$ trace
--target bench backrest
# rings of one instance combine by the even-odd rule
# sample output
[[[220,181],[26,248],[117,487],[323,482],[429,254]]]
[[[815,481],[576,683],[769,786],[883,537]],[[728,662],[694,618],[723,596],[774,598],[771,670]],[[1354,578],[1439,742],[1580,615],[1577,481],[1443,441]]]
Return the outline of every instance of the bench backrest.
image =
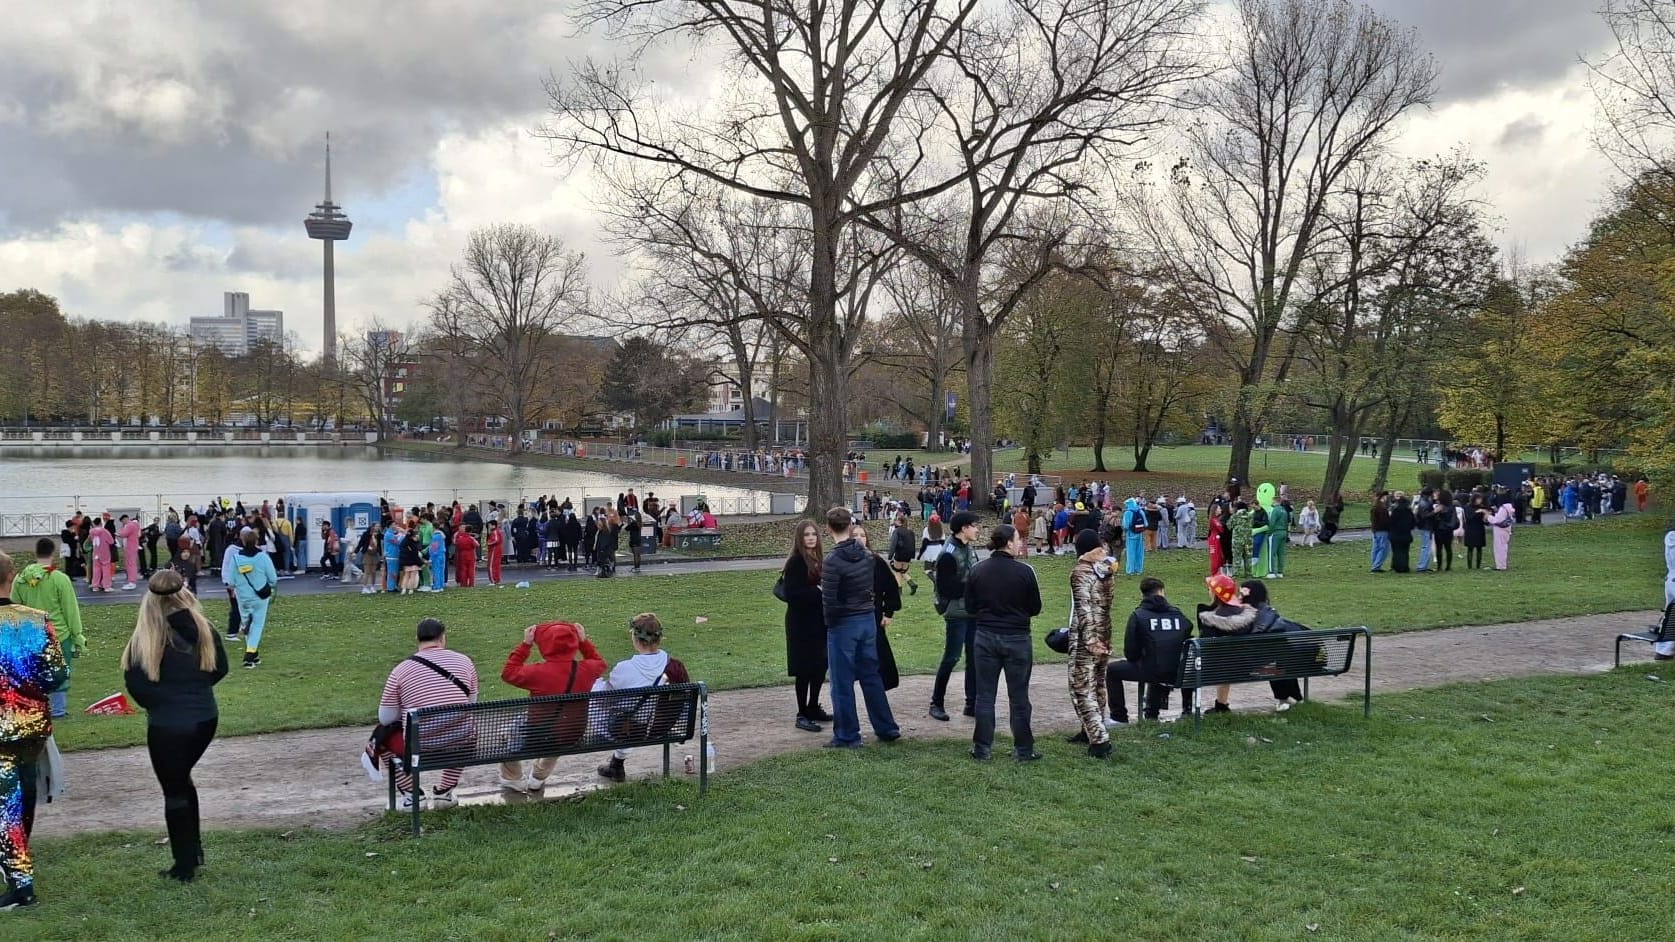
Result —
[[[509,761],[683,742],[697,737],[704,683],[690,683],[430,707],[408,711],[405,727],[406,762],[414,769],[456,768]]]
[[[1357,639],[1371,634],[1367,628],[1360,627],[1300,632],[1272,633],[1193,638],[1184,652],[1178,678],[1179,686],[1189,688],[1275,679],[1297,679],[1339,675],[1348,671],[1353,663]]]
[[[1666,606],[1661,620],[1654,630],[1662,641],[1670,641],[1675,640],[1675,601]]]

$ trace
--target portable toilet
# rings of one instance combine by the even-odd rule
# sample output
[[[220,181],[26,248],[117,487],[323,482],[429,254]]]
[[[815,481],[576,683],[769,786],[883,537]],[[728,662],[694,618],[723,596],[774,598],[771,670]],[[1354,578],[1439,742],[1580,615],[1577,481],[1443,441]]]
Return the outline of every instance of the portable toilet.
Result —
[[[285,495],[286,513],[297,533],[308,533],[308,538],[298,543],[312,546],[318,543],[317,528],[322,520],[328,521],[339,536],[345,553],[351,552],[361,533],[380,520],[380,498],[379,494],[347,492],[337,493],[322,492]]]

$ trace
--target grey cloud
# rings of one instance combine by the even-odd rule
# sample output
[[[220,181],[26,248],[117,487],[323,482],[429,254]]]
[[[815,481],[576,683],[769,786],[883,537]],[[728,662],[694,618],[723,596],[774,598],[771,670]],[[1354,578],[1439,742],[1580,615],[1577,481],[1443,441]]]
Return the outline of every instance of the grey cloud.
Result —
[[[1578,56],[1594,57],[1610,43],[1610,36],[1597,11],[1599,4],[1588,0],[1373,0],[1372,6],[1386,16],[1417,31],[1426,48],[1436,56],[1441,67],[1439,102],[1467,100],[1489,94],[1504,86],[1544,84],[1559,79],[1578,64]]]
[[[1535,146],[1541,142],[1550,124],[1535,114],[1528,114],[1507,124],[1495,142],[1497,146],[1504,149],[1512,149]]]

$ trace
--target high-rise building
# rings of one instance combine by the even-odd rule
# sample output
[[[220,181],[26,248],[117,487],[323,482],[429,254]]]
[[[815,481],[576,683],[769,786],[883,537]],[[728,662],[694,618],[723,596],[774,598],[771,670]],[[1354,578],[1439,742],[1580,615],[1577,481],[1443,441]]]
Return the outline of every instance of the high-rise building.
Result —
[[[264,341],[275,344],[283,344],[283,312],[278,310],[249,309],[249,295],[244,292],[224,292],[222,317],[192,317],[189,323],[189,335],[194,343],[204,346],[213,346],[230,356],[242,356]]]
[[[309,238],[323,241],[323,354],[327,361],[335,361],[336,343],[334,241],[348,240],[353,223],[331,199],[331,166],[329,132],[326,137],[325,178],[324,199],[304,221]]]

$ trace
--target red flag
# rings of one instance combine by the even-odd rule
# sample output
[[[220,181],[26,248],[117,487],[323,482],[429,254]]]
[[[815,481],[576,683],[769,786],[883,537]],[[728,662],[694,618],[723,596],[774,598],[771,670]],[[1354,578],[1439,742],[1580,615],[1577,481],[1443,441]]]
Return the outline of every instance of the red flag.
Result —
[[[105,715],[109,716],[134,714],[136,711],[122,692],[118,692],[92,703],[84,712],[89,715]]]

